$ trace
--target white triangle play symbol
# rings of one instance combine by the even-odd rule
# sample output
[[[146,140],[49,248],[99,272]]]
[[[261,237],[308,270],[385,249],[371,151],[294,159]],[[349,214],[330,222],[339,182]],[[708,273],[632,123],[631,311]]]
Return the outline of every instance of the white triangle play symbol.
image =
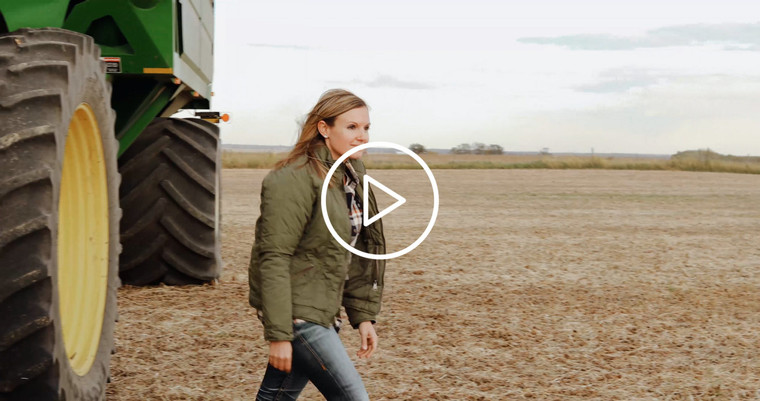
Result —
[[[363,209],[366,213],[363,213],[363,224],[365,227],[373,223],[384,216],[388,214],[406,202],[406,199],[373,178],[366,174],[364,175],[363,192]],[[368,192],[370,183],[379,188],[389,195],[396,199],[396,202],[387,208],[368,219],[369,210],[368,203]]]

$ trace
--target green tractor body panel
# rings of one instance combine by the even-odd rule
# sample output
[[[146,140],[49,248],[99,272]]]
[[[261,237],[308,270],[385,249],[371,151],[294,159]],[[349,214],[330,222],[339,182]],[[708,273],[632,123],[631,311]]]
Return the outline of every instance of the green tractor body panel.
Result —
[[[5,25],[5,31],[10,32],[23,28],[62,27],[69,2],[68,0],[30,0],[26,1],[10,0],[0,0],[0,11],[2,14]]]
[[[63,28],[92,36],[101,49],[101,54],[106,58],[108,73],[134,74],[153,73],[157,71],[170,74],[174,41],[173,18],[173,2],[162,0],[149,9],[141,9],[129,1],[99,0],[89,0],[76,5],[66,19]],[[111,63],[107,60],[120,60]]]
[[[7,33],[22,28],[58,27],[92,36],[99,46],[113,87],[112,106],[117,112],[115,131],[120,143],[119,156],[127,149],[155,117],[167,117],[181,108],[208,109],[211,95],[211,80],[213,73],[213,0],[0,0],[0,11]]]

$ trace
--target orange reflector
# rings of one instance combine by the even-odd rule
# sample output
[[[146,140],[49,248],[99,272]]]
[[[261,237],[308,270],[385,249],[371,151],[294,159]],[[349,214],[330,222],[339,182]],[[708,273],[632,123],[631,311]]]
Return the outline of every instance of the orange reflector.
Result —
[[[230,118],[229,114],[226,113],[221,116],[221,120],[225,122],[228,122]]]
[[[200,95],[197,91],[192,91],[192,96],[197,98],[201,96]]]
[[[146,74],[171,74],[173,73],[173,69],[171,68],[143,68],[143,73]]]
[[[173,83],[176,85],[180,85],[182,83],[181,79],[175,77],[173,80]]]

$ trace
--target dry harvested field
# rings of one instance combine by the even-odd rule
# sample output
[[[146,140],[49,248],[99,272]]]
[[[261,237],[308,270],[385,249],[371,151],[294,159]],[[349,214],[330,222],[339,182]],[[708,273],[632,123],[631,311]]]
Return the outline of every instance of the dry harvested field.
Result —
[[[380,350],[372,359],[355,362],[373,400],[393,399],[408,400],[717,400],[760,399],[760,175],[655,171],[563,170],[436,170],[442,204],[436,226],[425,242],[413,252],[388,262],[383,311],[379,322]],[[108,395],[110,400],[253,400],[267,360],[261,327],[247,303],[247,266],[258,209],[258,193],[265,170],[225,170],[223,182],[223,254],[226,270],[217,285],[197,287],[122,288],[119,293],[120,313]],[[399,249],[415,239],[427,223],[430,191],[420,170],[385,170],[370,174],[410,200],[387,218],[386,237]],[[358,335],[350,328],[340,331],[352,359],[358,346]],[[322,398],[310,384],[300,399],[317,400]]]

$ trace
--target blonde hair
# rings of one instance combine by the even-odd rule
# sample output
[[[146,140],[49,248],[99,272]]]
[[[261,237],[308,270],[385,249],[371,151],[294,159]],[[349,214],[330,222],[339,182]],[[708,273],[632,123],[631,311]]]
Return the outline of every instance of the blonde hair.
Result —
[[[316,157],[315,150],[320,146],[326,146],[324,138],[318,131],[318,123],[323,120],[328,126],[333,127],[337,116],[356,108],[369,106],[360,98],[347,90],[339,89],[332,89],[323,93],[313,108],[308,114],[301,128],[299,138],[291,152],[276,164],[275,168],[280,168],[289,164],[303,156],[307,156],[307,163],[322,177],[326,177],[327,169]]]

